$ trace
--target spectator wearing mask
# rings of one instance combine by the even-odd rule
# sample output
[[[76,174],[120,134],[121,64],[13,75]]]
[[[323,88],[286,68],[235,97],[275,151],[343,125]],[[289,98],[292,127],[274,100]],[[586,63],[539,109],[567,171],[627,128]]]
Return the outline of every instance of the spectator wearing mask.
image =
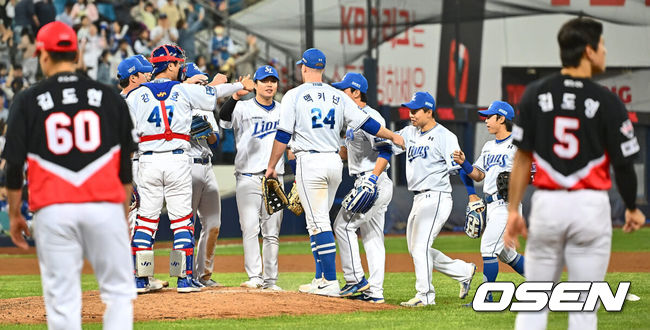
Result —
[[[231,53],[235,53],[234,48],[234,44],[230,38],[225,34],[225,29],[223,25],[217,25],[214,29],[215,35],[212,40],[212,56],[211,61],[216,67],[220,67],[225,64],[228,59]]]

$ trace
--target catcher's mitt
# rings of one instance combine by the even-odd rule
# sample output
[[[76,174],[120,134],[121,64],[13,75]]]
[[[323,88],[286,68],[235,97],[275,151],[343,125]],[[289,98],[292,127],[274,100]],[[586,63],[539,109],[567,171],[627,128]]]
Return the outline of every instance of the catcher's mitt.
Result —
[[[507,201],[508,193],[508,187],[510,176],[510,172],[502,172],[498,174],[496,182],[498,194],[502,197],[504,201]]]
[[[262,177],[262,193],[266,210],[269,215],[270,215],[286,207],[288,203],[288,199],[282,189],[281,184],[276,178],[270,178]]]
[[[213,133],[213,129],[211,125],[204,117],[199,115],[196,115],[192,117],[191,129],[190,134],[193,139],[206,139]]]
[[[358,213],[367,213],[374,204],[378,196],[376,185],[378,177],[373,174],[367,178],[358,186],[352,189],[344,198],[342,203],[342,207],[351,212]]]
[[[299,195],[298,195],[296,183],[294,182],[291,190],[288,196],[287,197],[288,201],[288,205],[287,208],[291,211],[298,216],[300,216],[304,211],[302,206],[300,202]]]
[[[484,203],[482,199],[481,200],[468,203],[466,211],[466,218],[464,228],[466,234],[471,238],[479,238],[482,234],[485,229],[486,225],[486,208]]]

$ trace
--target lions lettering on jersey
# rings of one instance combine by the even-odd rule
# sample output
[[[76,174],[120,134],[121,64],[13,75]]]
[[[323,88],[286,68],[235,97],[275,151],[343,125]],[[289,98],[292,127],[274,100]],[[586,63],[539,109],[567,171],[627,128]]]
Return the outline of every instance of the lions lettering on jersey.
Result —
[[[279,124],[279,120],[275,121],[271,121],[259,120],[260,121],[255,121],[252,136],[259,139],[262,139],[267,136],[276,132],[277,130],[277,125]]]
[[[429,146],[412,146],[408,148],[407,157],[409,162],[411,162],[415,159],[419,157],[426,159],[427,157],[427,153],[429,149]]]
[[[509,159],[507,155],[500,154],[492,155],[488,154],[484,159],[484,168],[487,172],[491,167],[497,165],[503,168],[506,167],[508,160]]]

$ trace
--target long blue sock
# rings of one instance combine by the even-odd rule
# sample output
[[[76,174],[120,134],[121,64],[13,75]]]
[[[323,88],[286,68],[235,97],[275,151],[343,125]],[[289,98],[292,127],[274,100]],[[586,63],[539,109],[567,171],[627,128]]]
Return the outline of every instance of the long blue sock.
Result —
[[[336,246],[332,230],[314,235],[316,246],[320,260],[324,278],[329,281],[333,281],[336,280]]]
[[[322,278],[322,270],[321,261],[316,248],[316,243],[315,238],[314,236],[310,236],[311,248],[312,252],[315,262],[315,278],[318,279]]]
[[[496,280],[499,270],[499,266],[498,261],[496,257],[483,257],[483,267],[484,281],[489,282],[493,282]],[[492,294],[491,292],[486,296],[486,301],[493,301]]]
[[[524,256],[523,256],[520,254],[518,254],[516,258],[508,264],[518,273],[522,276],[524,276]]]

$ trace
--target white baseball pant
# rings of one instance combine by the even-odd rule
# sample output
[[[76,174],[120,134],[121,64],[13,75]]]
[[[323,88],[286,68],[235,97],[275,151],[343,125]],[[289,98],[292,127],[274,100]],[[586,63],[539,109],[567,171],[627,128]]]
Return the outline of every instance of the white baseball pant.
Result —
[[[567,268],[569,281],[604,281],[610,257],[612,230],[610,215],[610,205],[607,191],[593,190],[561,191],[538,190],[533,194],[527,241],[525,265],[527,281],[551,281],[558,282],[565,265]],[[538,312],[520,312],[516,318],[516,329],[547,329],[548,308]],[[597,329],[597,308],[592,312],[569,312],[568,329]],[[586,297],[585,293],[580,293],[580,300],[584,301]]]
[[[84,203],[82,204],[56,204],[45,207],[36,212],[34,216],[33,233],[36,244],[49,329],[81,329],[81,272],[85,257],[92,264],[99,287],[101,300],[106,304],[103,321],[103,329],[133,329],[133,306],[132,301],[136,296],[133,268],[130,253],[128,229],[122,204],[113,203]]]
[[[507,203],[502,200],[498,200],[486,205],[487,209],[486,214],[486,227],[481,237],[481,248],[480,248],[482,257],[498,257],[503,263],[511,263],[517,256],[517,250],[506,247],[504,243],[503,236],[508,216]]]
[[[236,198],[239,216],[240,226],[242,233],[245,262],[245,269],[249,279],[259,279],[267,286],[275,285],[278,278],[278,267],[279,235],[283,211],[276,212],[272,216],[268,214],[264,205],[261,182],[264,173],[250,174],[236,173]],[[263,241],[261,257],[258,237],[261,231]],[[279,175],[278,180],[283,183],[283,178]]]
[[[338,187],[341,182],[343,165],[340,157],[338,153],[321,153],[299,152],[296,155],[296,180],[297,188],[301,203],[305,211],[306,225],[308,231],[311,236],[332,230],[329,212],[333,204]]]
[[[451,211],[453,202],[450,193],[435,191],[426,191],[415,195],[411,212],[408,218],[406,233],[407,243],[409,252],[413,259],[416,278],[415,288],[417,292],[416,297],[421,299],[424,304],[435,304],[435,290],[432,284],[432,273],[434,269],[460,282],[469,279],[473,274],[475,266],[460,259],[452,259],[437,249],[432,248],[433,242],[446,222]]]
[[[361,281],[365,274],[362,266],[356,231],[359,229],[365,251],[370,275],[368,279],[371,288],[365,292],[372,298],[383,298],[383,286],[385,267],[384,227],[387,208],[392,198],[393,188],[393,183],[384,171],[379,177],[377,184],[378,197],[371,209],[365,213],[353,213],[341,208],[334,223],[344,277],[347,283],[355,284]],[[365,180],[367,176],[360,176],[355,182],[355,188]]]
[[[206,164],[195,163],[191,166],[192,176],[192,211],[194,215],[198,215],[202,228],[196,245],[195,262],[195,273],[197,277],[206,280],[210,279],[213,271],[214,252],[219,234],[221,222],[221,204],[218,184],[210,162]]]

